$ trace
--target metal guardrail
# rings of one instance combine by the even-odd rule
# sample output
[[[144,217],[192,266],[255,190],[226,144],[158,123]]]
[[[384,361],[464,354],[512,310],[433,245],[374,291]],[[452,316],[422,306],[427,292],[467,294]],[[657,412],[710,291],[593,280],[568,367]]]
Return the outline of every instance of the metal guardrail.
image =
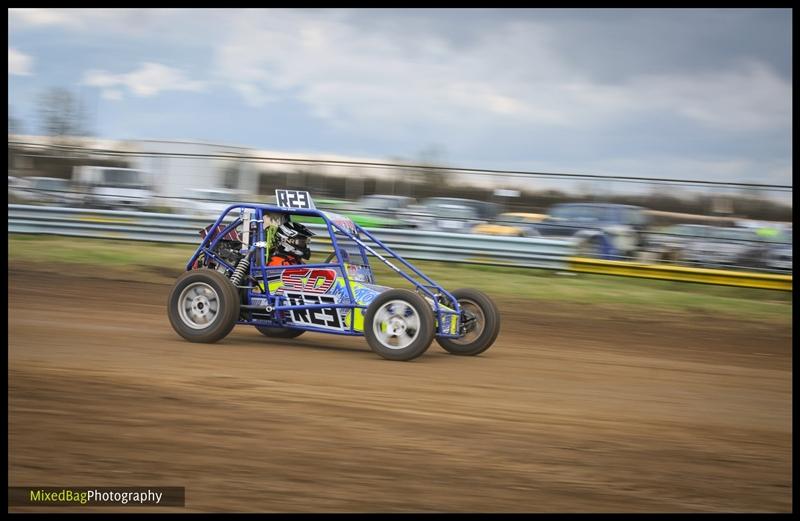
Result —
[[[375,236],[403,257],[410,259],[548,269],[577,272],[649,278],[678,281],[792,291],[792,275],[781,275],[686,267],[623,261],[610,261],[575,257],[576,243],[569,240],[493,236],[391,229],[372,229]],[[43,234],[189,244],[199,244],[199,230],[214,222],[213,217],[72,208],[58,208],[42,206],[8,205],[8,233]],[[324,225],[310,224],[310,228],[322,231],[322,237],[326,236]]]
[[[9,233],[46,234],[86,237],[194,244],[199,244],[199,230],[214,222],[215,218],[183,215],[19,205],[8,205]],[[369,230],[381,241],[403,257],[416,260],[428,260],[566,270],[568,258],[575,252],[573,241],[533,238],[502,237],[380,228]],[[309,224],[309,228],[327,235],[324,225]]]

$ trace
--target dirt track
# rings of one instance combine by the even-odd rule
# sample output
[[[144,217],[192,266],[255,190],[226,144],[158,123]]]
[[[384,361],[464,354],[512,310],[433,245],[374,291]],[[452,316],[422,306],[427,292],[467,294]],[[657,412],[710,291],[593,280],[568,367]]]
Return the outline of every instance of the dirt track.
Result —
[[[386,362],[370,352],[363,339],[310,334],[293,341],[268,341],[253,328],[241,326],[218,345],[186,343],[171,330],[164,307],[169,286],[52,275],[14,270],[9,274],[9,485],[74,486],[185,485],[188,511],[597,511],[791,511],[791,328],[695,316],[645,314],[634,318],[601,308],[565,305],[540,309],[528,302],[500,301],[504,324],[496,345],[480,357],[449,356],[434,343],[425,355],[412,363]]]

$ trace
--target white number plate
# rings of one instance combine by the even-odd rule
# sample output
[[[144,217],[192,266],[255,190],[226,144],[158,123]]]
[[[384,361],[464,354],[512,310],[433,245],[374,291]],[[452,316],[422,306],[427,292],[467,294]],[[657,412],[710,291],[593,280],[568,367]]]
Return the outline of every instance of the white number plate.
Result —
[[[307,191],[286,190],[276,189],[276,202],[278,206],[286,208],[315,209],[315,206],[311,197]]]

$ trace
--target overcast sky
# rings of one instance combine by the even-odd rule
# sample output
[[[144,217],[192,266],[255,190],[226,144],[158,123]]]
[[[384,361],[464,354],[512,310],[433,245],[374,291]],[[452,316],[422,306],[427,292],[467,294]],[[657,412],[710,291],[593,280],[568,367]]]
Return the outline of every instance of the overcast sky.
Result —
[[[449,166],[791,184],[792,72],[791,9],[594,10],[372,9],[357,10],[9,9],[9,109],[27,133],[40,133],[36,109],[37,96],[48,87],[66,87],[82,98],[90,110],[92,131],[100,137],[193,139],[279,151],[339,154],[380,159],[435,159]]]

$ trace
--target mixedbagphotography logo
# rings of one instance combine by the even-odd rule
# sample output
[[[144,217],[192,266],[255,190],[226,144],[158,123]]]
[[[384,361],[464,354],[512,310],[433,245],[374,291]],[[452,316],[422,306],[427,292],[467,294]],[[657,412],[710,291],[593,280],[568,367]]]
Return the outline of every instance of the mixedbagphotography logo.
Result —
[[[185,506],[185,487],[9,487],[9,506],[176,506],[181,507]]]

